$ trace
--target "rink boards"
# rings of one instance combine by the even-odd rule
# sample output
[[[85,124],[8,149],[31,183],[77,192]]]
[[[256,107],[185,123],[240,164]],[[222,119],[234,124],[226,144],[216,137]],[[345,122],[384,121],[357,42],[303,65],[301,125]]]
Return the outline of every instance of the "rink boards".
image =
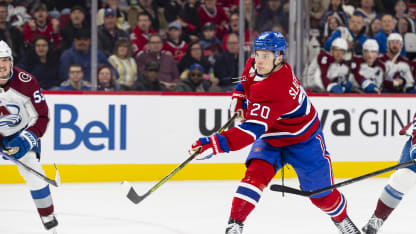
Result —
[[[48,92],[45,96],[49,106],[50,123],[45,135],[42,139],[42,162],[49,176],[53,177],[53,169],[51,165],[55,162],[58,166],[63,182],[98,182],[127,180],[136,181],[146,181],[159,180],[187,158],[188,147],[198,137],[211,134],[227,121],[230,94],[195,95],[160,93],[80,93],[66,93]],[[411,120],[416,102],[416,96],[404,95],[315,95],[310,97],[319,114],[328,149],[332,158],[335,178],[354,177],[392,165],[397,161],[406,138],[398,135],[399,130]],[[241,151],[218,156],[206,161],[196,161],[189,164],[172,179],[181,180],[218,180],[241,179],[244,173],[244,163],[249,147]],[[22,181],[15,166],[8,161],[0,160],[0,183],[16,183]],[[285,168],[285,177],[296,177],[293,169]]]

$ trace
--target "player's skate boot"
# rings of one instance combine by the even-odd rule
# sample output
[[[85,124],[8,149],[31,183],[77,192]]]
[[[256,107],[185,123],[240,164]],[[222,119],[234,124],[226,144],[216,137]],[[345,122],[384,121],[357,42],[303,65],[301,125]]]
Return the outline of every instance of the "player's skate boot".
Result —
[[[55,216],[55,215],[51,214],[53,215],[45,216],[41,216],[41,220],[45,228],[45,229],[49,231],[49,233],[53,234],[57,234],[57,230],[58,222]]]
[[[243,228],[243,223],[240,222],[233,219],[230,219],[227,227],[226,230],[225,234],[242,234]]]
[[[339,229],[340,233],[345,234],[361,234],[360,230],[356,227],[354,223],[352,222],[348,216],[345,219],[339,222],[336,221],[332,219],[332,220],[335,224],[338,229]]]
[[[378,218],[374,215],[372,215],[368,222],[362,229],[365,234],[376,234],[383,224],[384,222],[384,220],[380,218]]]

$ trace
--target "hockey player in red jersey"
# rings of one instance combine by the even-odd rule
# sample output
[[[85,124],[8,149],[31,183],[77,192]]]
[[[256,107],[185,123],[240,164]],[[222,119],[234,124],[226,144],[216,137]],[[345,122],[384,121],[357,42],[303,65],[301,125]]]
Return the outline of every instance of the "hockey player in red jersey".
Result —
[[[416,184],[416,166],[414,163],[413,165],[399,169],[392,174],[387,184],[384,188],[380,195],[374,212],[368,222],[363,228],[364,234],[376,234],[379,230],[385,221],[393,211],[400,203],[405,194],[413,188]],[[411,135],[406,142],[402,150],[401,156],[399,162],[401,163],[416,159],[416,112],[415,114],[410,129],[412,131]],[[406,129],[400,130],[401,134],[405,134]]]
[[[13,59],[11,49],[4,41],[0,41],[0,110],[1,114],[0,123],[0,134],[1,150],[7,153],[39,172],[43,172],[40,162],[40,142],[39,138],[43,136],[47,127],[49,121],[47,104],[36,79],[30,74],[18,68],[13,66]],[[49,186],[47,183],[30,173],[20,166],[18,166],[19,171],[29,188],[44,227],[51,233],[57,233],[56,228],[58,224],[54,214],[54,207]],[[11,153],[10,149],[15,149],[16,152]]]
[[[222,133],[199,139],[191,147],[191,152],[200,149],[199,158],[204,159],[211,153],[215,154],[239,150],[251,144],[251,150],[246,161],[247,170],[238,187],[232,203],[230,218],[226,230],[227,234],[237,234],[242,233],[244,221],[253,210],[259,201],[262,193],[276,173],[281,168],[287,163],[293,166],[297,173],[301,187],[304,191],[310,191],[333,185],[333,178],[331,160],[327,151],[317,112],[307,96],[298,79],[294,74],[290,65],[285,62],[286,50],[286,41],[283,35],[277,32],[262,32],[254,42],[255,59],[249,59],[242,75],[241,82],[237,84],[234,92],[231,111],[241,113],[240,117],[245,119],[243,123]],[[334,189],[311,197],[312,203],[330,216],[338,229],[343,233],[361,233],[347,215],[347,203],[345,198],[338,190]],[[247,110],[243,109],[247,101]]]

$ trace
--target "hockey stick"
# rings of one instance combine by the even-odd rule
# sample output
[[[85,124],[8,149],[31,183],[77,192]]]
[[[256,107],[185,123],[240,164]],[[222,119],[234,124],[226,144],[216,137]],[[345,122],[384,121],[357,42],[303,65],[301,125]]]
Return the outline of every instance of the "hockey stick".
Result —
[[[41,173],[23,163],[17,159],[1,151],[0,152],[0,156],[6,158],[14,163],[19,166],[21,166],[27,171],[31,173],[47,183],[57,187],[60,185],[60,177],[56,164],[54,164],[56,171],[56,175],[55,180],[50,179]]]
[[[283,192],[290,193],[303,196],[309,196],[307,197],[314,195],[324,192],[356,182],[371,177],[387,172],[414,164],[416,164],[416,159],[415,159],[402,163],[383,169],[378,170],[373,172],[338,183],[324,188],[313,191],[305,191],[293,188],[280,185],[276,184],[271,185],[270,190],[279,192]]]
[[[125,188],[127,192],[127,198],[135,204],[137,204],[140,202],[156,190],[178,172],[183,168],[190,162],[199,154],[200,150],[201,149],[198,149],[183,162],[173,170],[144,194],[140,196],[129,182],[125,181],[121,183],[124,188],[125,186]],[[218,133],[222,133],[225,129],[231,125],[237,116],[237,114],[234,114],[224,125],[219,131],[218,129]]]

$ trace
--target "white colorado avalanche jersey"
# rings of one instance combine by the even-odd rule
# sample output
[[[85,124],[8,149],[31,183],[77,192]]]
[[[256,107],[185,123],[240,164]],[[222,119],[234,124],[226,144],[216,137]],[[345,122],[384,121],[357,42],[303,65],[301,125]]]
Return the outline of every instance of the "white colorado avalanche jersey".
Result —
[[[13,70],[12,76],[8,83],[2,87],[0,87],[0,134],[2,138],[15,134],[22,130],[26,129],[34,133],[38,138],[43,136],[49,121],[48,112],[48,108],[45,99],[35,78],[27,72],[15,67]]]

